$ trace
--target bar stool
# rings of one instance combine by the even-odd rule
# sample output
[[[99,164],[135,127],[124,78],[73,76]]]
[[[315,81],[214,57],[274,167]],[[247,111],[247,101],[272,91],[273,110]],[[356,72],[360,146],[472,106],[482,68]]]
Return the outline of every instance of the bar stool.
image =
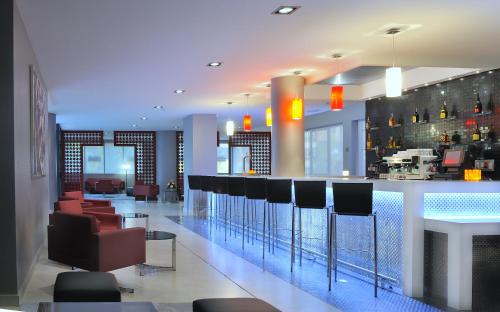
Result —
[[[373,212],[373,183],[333,183],[332,185],[334,206],[334,211],[331,215],[330,220],[330,227],[332,230],[330,233],[330,242],[333,242],[334,256],[331,255],[332,251],[330,247],[329,254],[329,261],[328,266],[331,271],[331,260],[333,260],[335,283],[337,279],[337,226],[336,222],[337,216],[349,216],[372,217],[373,221],[374,260],[374,297],[377,297],[378,279],[378,266],[377,243],[377,237],[376,216]],[[329,290],[331,290],[331,273],[329,279]]]
[[[226,176],[217,176],[213,177],[213,190],[214,194],[223,196],[222,201],[219,197],[218,202],[220,203],[222,202],[223,209],[224,213],[225,233],[225,242],[227,239],[227,204],[228,186],[228,182],[229,178]],[[219,210],[218,215],[219,215],[220,210],[220,206],[216,208]]]
[[[264,209],[263,232],[263,251],[262,258],[264,258],[265,246],[265,230],[266,198],[266,178],[245,178],[245,196],[247,200],[252,200],[253,206],[251,212],[247,208],[247,220],[250,224],[250,214],[252,217],[252,244],[257,235],[257,222],[256,203],[259,199],[263,201]],[[242,247],[244,250],[244,241],[245,227],[243,227],[242,243]],[[247,242],[249,242],[250,232],[248,229],[247,234]]]
[[[326,213],[326,221],[327,227],[329,230],[328,217],[329,210],[326,206],[326,181],[312,181],[308,180],[306,181],[294,181],[295,204],[293,205],[292,212],[291,256],[291,272],[293,272],[293,267],[295,260],[295,208],[299,208],[299,234],[300,232],[299,241],[300,267],[302,264],[302,209],[325,209]]]
[[[245,177],[228,177],[228,194],[230,197],[229,218],[230,232],[231,237],[232,225],[232,211],[238,212],[238,206],[239,198],[245,196]],[[245,208],[243,205],[243,215]],[[243,219],[243,227],[244,225],[244,217]],[[236,219],[239,220],[238,216]],[[234,202],[234,208],[233,204]]]
[[[195,205],[199,205],[199,199],[196,198],[196,194],[199,194],[199,191],[201,191],[201,176],[197,175],[188,175],[188,187],[187,206],[189,211],[190,195],[191,191],[194,191],[195,201],[193,204],[193,213],[194,215]],[[195,208],[198,209],[198,207]]]
[[[268,245],[268,252],[271,248],[271,232],[273,237],[272,244],[272,251],[274,254],[274,249],[277,244],[278,240],[278,227],[277,204],[286,204],[290,205],[292,202],[292,179],[267,179],[266,187],[266,191],[267,203],[270,204],[270,208],[268,212],[269,218],[270,220],[268,228],[268,236],[269,240]]]
[[[201,191],[205,193],[207,195],[208,205],[207,214],[207,218],[209,217],[212,212],[212,204],[213,184],[213,176],[200,176],[200,187]]]

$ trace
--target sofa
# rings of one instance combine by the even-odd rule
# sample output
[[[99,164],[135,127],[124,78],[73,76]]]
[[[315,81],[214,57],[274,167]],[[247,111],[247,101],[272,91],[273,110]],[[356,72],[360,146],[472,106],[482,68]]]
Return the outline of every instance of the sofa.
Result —
[[[115,178],[87,178],[85,182],[85,188],[88,192],[92,193],[101,194],[113,194],[118,193],[124,190],[125,184],[123,180]]]

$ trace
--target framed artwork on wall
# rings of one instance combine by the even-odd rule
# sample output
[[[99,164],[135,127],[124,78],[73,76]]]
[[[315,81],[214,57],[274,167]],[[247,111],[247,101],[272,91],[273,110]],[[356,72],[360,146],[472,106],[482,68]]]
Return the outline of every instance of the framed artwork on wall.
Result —
[[[30,106],[31,118],[31,157],[32,177],[42,177],[46,175],[46,163],[47,127],[48,110],[47,105],[47,90],[38,72],[34,66],[30,65],[29,71],[30,71]]]

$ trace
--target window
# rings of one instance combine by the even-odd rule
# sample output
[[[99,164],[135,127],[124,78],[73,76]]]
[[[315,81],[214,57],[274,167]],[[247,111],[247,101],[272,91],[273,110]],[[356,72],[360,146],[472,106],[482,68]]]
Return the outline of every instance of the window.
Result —
[[[228,174],[229,172],[229,149],[227,141],[226,143],[220,142],[219,146],[217,148],[217,173],[220,174]]]
[[[342,175],[343,165],[343,129],[342,125],[337,125],[323,128],[313,129],[305,131],[305,165],[306,175],[317,176],[338,176]]]
[[[105,143],[104,146],[84,146],[84,174],[124,174],[126,169],[128,174],[134,174],[135,152],[133,146],[116,146],[112,143]]]
[[[358,127],[357,126],[358,136],[358,154],[357,165],[358,163],[357,175],[361,176],[365,176],[366,172],[366,154],[365,156],[366,150],[366,141],[365,124],[365,120],[363,119],[357,121]]]

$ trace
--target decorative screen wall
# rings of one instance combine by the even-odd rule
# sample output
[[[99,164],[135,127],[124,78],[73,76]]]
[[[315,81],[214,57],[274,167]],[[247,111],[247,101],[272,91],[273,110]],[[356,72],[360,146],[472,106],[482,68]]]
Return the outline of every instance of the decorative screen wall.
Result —
[[[238,146],[250,146],[251,159],[250,168],[256,171],[256,174],[265,175],[271,175],[271,132],[237,132],[229,138],[229,147]]]
[[[152,131],[114,131],[114,144],[117,146],[135,146],[135,181],[144,181],[144,184],[151,185],[156,184],[156,132]]]
[[[176,134],[176,168],[177,186],[177,190],[179,198],[182,198],[184,189],[184,149],[183,135],[183,131],[177,131]]]
[[[103,131],[61,131],[61,155],[62,159],[61,164],[62,188],[62,192],[83,190],[83,146],[101,146],[104,144],[103,135]]]

